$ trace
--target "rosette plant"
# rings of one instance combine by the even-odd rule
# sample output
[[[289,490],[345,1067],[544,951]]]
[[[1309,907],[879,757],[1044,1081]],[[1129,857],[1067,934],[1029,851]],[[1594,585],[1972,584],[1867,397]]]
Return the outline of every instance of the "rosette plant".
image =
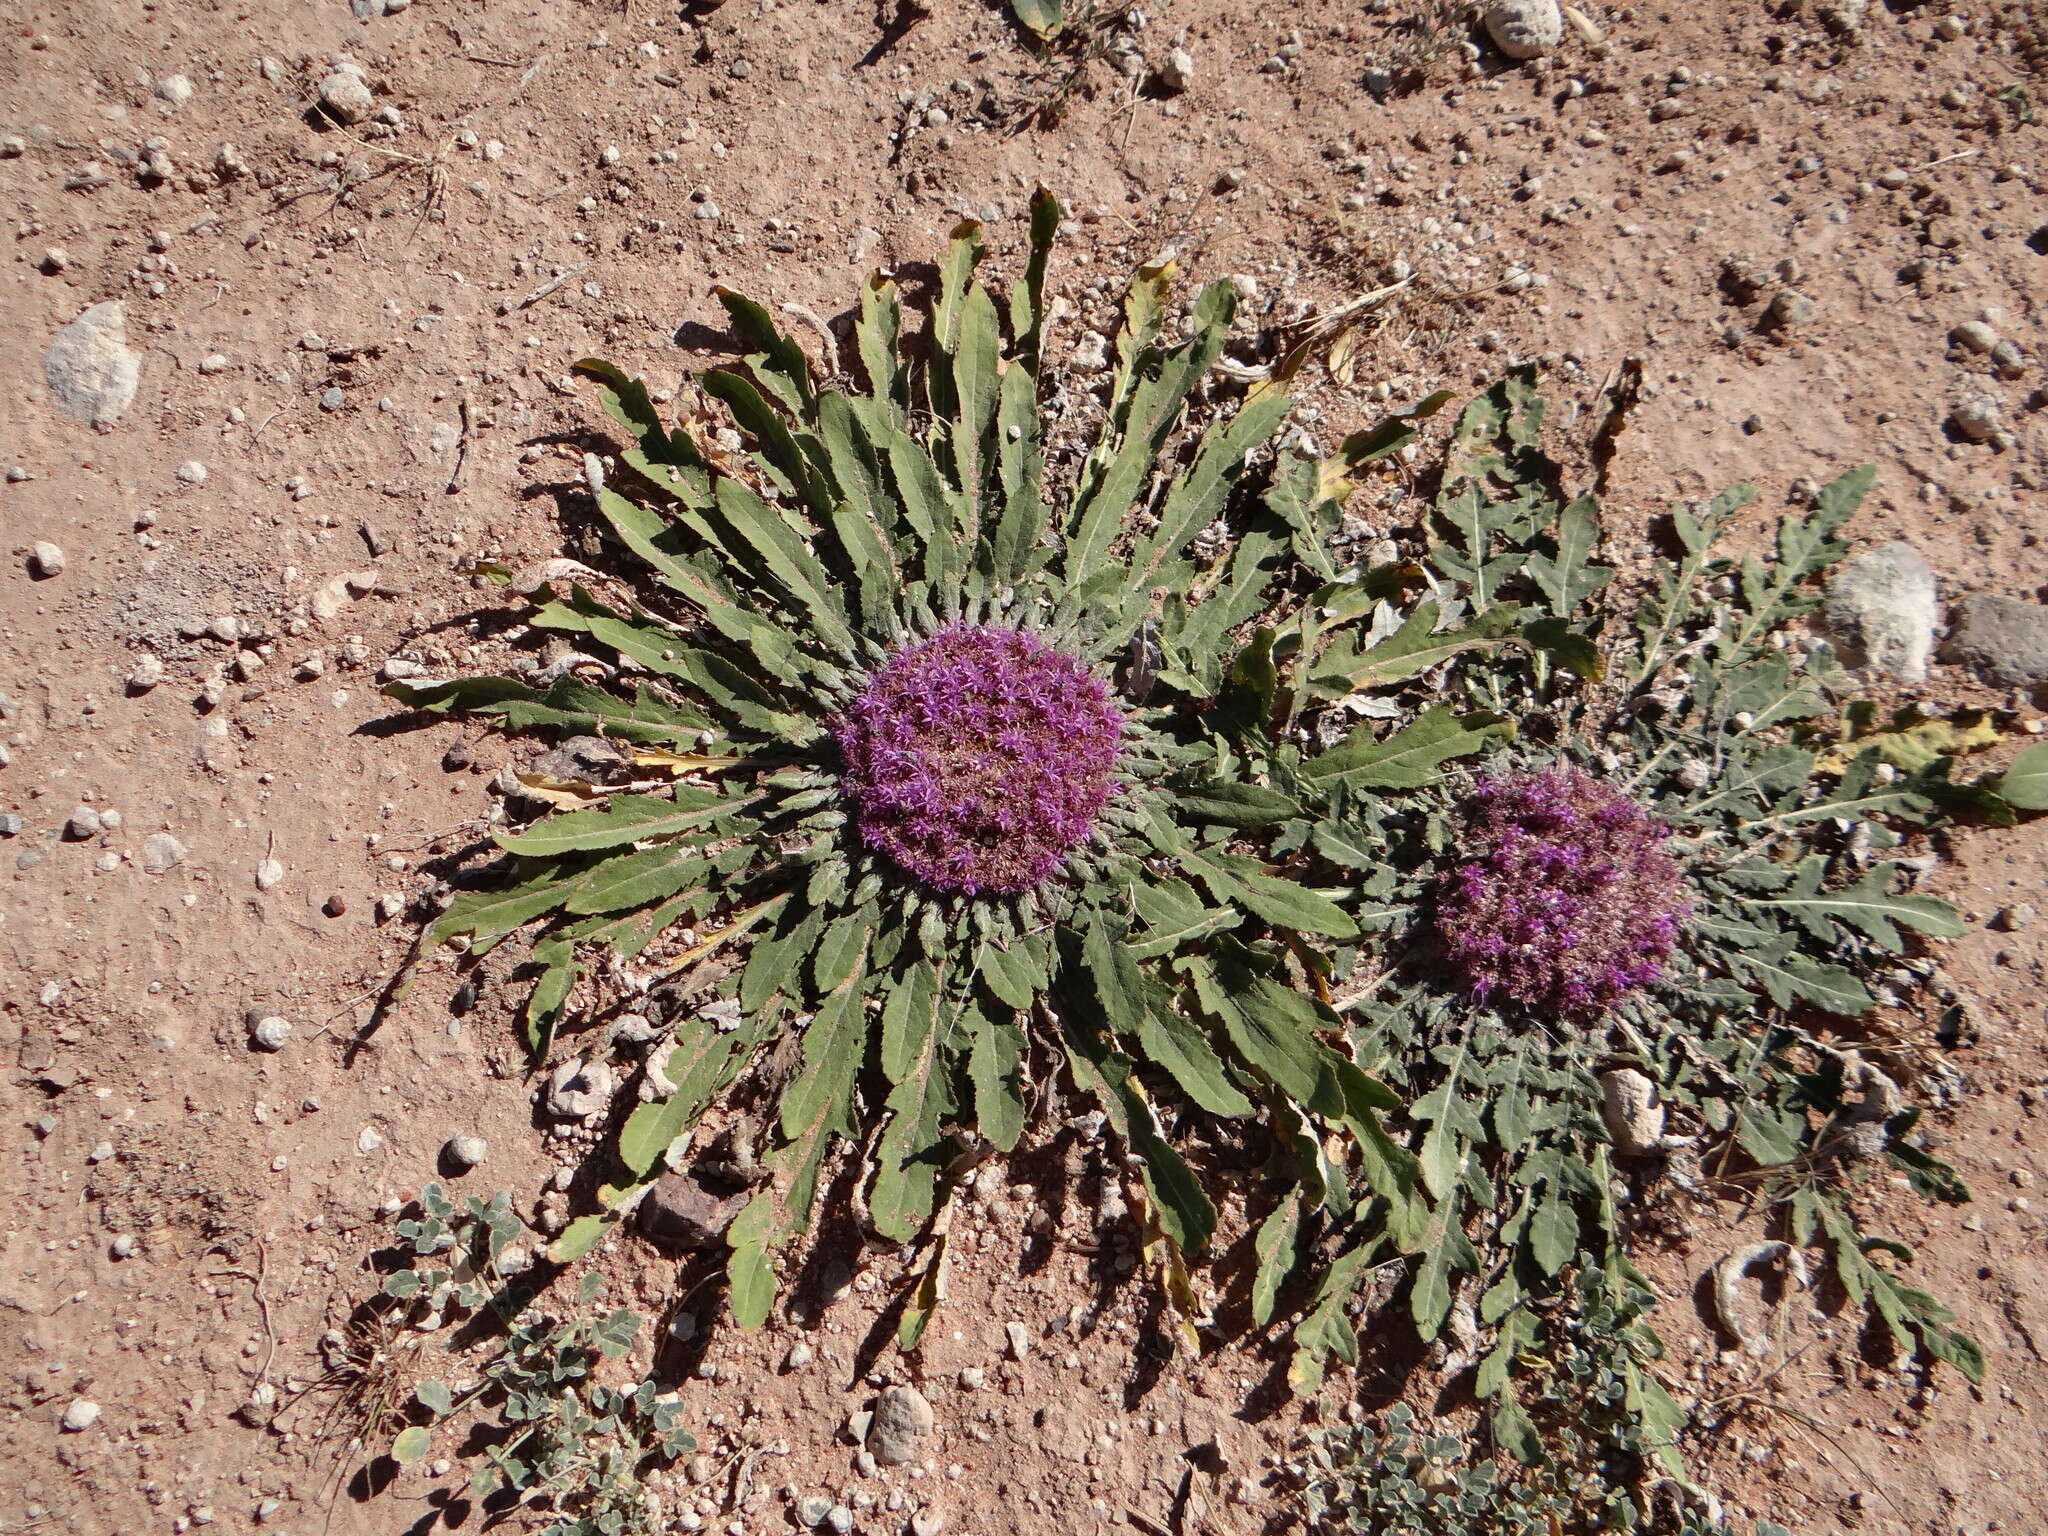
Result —
[[[1325,548],[1354,471],[1411,439],[1406,419],[1351,438],[1320,463],[1270,446],[1289,404],[1272,381],[1227,401],[1209,382],[1233,321],[1233,286],[1209,285],[1167,341],[1171,270],[1143,268],[1131,283],[1091,446],[1054,472],[1040,405],[1046,269],[1058,208],[1043,192],[1034,203],[1028,261],[1004,302],[979,281],[980,229],[961,225],[940,270],[927,335],[907,344],[899,289],[879,276],[865,288],[852,337],[862,384],[825,381],[757,304],[721,291],[745,364],[700,376],[738,435],[668,425],[644,388],[607,363],[579,364],[625,439],[615,470],[592,480],[597,512],[653,582],[577,581],[565,596],[536,595],[532,626],[570,639],[603,677],[471,679],[387,690],[413,707],[494,715],[510,728],[602,735],[630,750],[640,779],[495,839],[512,861],[452,901],[429,932],[478,952],[522,932],[542,970],[527,1008],[536,1052],[559,1023],[665,973],[725,1004],[684,1022],[654,1068],[670,1091],[630,1115],[617,1148],[629,1177],[556,1245],[580,1253],[659,1175],[710,1104],[746,1077],[774,1106],[761,1184],[729,1229],[731,1302],[740,1321],[760,1323],[774,1301],[776,1251],[807,1228],[824,1186],[843,1173],[875,1233],[908,1242],[931,1225],[929,1281],[908,1308],[902,1337],[914,1340],[936,1286],[949,1167],[982,1143],[1014,1148],[1038,1104],[1093,1100],[1143,1176],[1143,1219],[1177,1297],[1218,1219],[1206,1187],[1235,1137],[1276,1139],[1318,1200],[1343,1211],[1373,1199],[1396,1230],[1420,1231],[1415,1162],[1380,1127],[1393,1096],[1357,1065],[1325,1000],[1331,952],[1356,936],[1357,875],[1344,851],[1274,836],[1335,784],[1385,783],[1478,746],[1501,725],[1434,715],[1401,746],[1364,740],[1321,787],[1298,780],[1307,720],[1274,672],[1274,624],[1291,622],[1340,676],[1359,659],[1344,637],[1372,594],[1336,583]]]
[[[1430,646],[1430,669],[1374,696],[1375,711],[1408,728],[1452,706],[1512,718],[1520,729],[1477,770],[1456,768],[1403,794],[1349,795],[1325,825],[1279,829],[1346,848],[1360,875],[1358,964],[1333,997],[1360,1065],[1404,1098],[1387,1129],[1416,1160],[1430,1210],[1418,1242],[1368,1220],[1315,1220],[1301,1190],[1281,1191],[1258,1236],[1263,1297],[1305,1271],[1317,1277],[1296,1341],[1296,1381],[1318,1381],[1324,1355],[1354,1358],[1358,1281],[1405,1249],[1409,1278],[1382,1315],[1442,1343],[1492,1405],[1495,1444],[1538,1461],[1558,1428],[1528,1410],[1556,1396],[1542,1383],[1581,1318],[1589,1281],[1628,1319],[1606,1364],[1651,1475],[1683,1475],[1676,1445],[1689,1414],[1660,1381],[1637,1248],[1687,1222],[1686,1204],[1729,1195],[1769,1225],[1738,1263],[1776,1261],[1796,1285],[1823,1269],[1889,1348],[1981,1376],[1984,1359],[1945,1306],[1911,1283],[1909,1248],[1863,1230],[1858,1191],[1876,1170],[1897,1175],[1928,1200],[1962,1202],[1968,1191],[1922,1144],[1917,1105],[1949,1095],[1957,1080],[1928,1039],[1954,1036],[1959,1016],[1934,947],[1964,930],[1953,908],[1912,888],[1933,861],[1907,842],[1962,809],[2002,821],[2039,793],[2024,761],[2002,780],[1958,783],[1958,762],[1999,739],[1990,721],[1872,708],[1824,635],[1804,624],[1874,471],[1856,468],[1792,506],[1743,558],[1722,553],[1758,492],[1741,485],[1703,506],[1674,508],[1625,577],[1603,562],[1598,504],[1562,493],[1565,470],[1541,451],[1544,404],[1531,370],[1519,370],[1471,403],[1458,424],[1411,550],[1426,597],[1389,596],[1362,629],[1377,647]],[[1731,1303],[1718,1321],[1752,1347],[1761,1323]],[[1348,754],[1341,746],[1303,765],[1317,775]],[[1551,636],[1548,647],[1507,646],[1514,634]]]

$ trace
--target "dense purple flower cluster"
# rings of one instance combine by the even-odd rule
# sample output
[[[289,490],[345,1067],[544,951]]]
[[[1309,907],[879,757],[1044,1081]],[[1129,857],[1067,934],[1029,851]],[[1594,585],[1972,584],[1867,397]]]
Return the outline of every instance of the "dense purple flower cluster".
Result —
[[[898,651],[871,679],[834,731],[862,840],[930,887],[973,895],[1024,892],[1057,869],[1065,853],[1086,837],[1111,792],[1124,720],[1105,688],[1081,663],[1021,631],[997,626],[960,627]]]
[[[1661,977],[1689,907],[1680,866],[1664,848],[1669,831],[1629,798],[1579,768],[1567,767],[1480,780],[1467,816],[1465,861],[1440,879],[1436,920],[1450,960],[1464,975],[1475,998],[1581,1015],[1606,1009],[1628,992]]]

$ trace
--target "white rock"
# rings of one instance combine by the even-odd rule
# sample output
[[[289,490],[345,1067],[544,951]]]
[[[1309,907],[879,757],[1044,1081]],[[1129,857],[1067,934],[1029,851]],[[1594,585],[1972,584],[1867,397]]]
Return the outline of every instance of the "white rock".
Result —
[[[375,98],[369,86],[357,70],[338,68],[320,80],[317,90],[320,104],[332,117],[345,124],[354,124],[368,117],[375,110]]]
[[[184,74],[172,74],[158,81],[153,92],[157,97],[173,106],[182,106],[192,98],[195,90],[192,81]]]
[[[1085,372],[1099,372],[1108,366],[1107,340],[1100,332],[1088,331],[1083,333],[1075,346],[1071,359],[1072,367]]]
[[[202,484],[209,478],[209,470],[203,462],[196,460],[189,460],[180,464],[174,472],[177,479],[188,484]]]
[[[93,1426],[101,1418],[102,1410],[98,1404],[86,1399],[76,1399],[67,1406],[61,1418],[61,1428],[67,1432],[81,1432]]]
[[[126,679],[126,687],[133,692],[142,693],[151,690],[161,682],[165,674],[165,665],[161,657],[152,652],[146,652],[138,656]]]
[[[488,1145],[485,1138],[469,1133],[461,1133],[450,1138],[443,1148],[444,1156],[450,1164],[463,1171],[467,1171],[480,1165],[487,1159]]]
[[[279,1051],[288,1041],[292,1031],[291,1023],[280,1016],[273,1015],[260,1018],[251,1030],[251,1042],[259,1049],[269,1052]]]
[[[55,543],[47,541],[37,541],[31,547],[30,564],[35,574],[46,579],[60,575],[65,568],[66,558],[63,549]]]
[[[283,881],[286,872],[283,863],[273,858],[266,858],[258,863],[254,872],[254,882],[258,890],[266,892],[273,889]]]
[[[139,357],[126,346],[124,305],[116,301],[93,305],[55,334],[44,355],[45,379],[61,411],[102,431],[109,430],[133,401],[139,377]]]
[[[1489,36],[1501,53],[1512,59],[1523,60],[1548,54],[1556,49],[1562,40],[1563,22],[1558,0],[1489,0],[1484,13],[1485,25]]]
[[[101,834],[103,823],[99,812],[90,806],[81,804],[74,808],[66,823],[66,835],[75,840],[85,840]]]
[[[1925,682],[1938,614],[1935,576],[1922,555],[1910,543],[1893,542],[1859,553],[1839,567],[1827,584],[1823,616],[1827,627],[1843,647],[1845,662],[1906,683]]]
[[[1168,52],[1158,71],[1160,85],[1170,92],[1179,93],[1188,89],[1192,81],[1195,66],[1192,56],[1186,49],[1177,47]]]

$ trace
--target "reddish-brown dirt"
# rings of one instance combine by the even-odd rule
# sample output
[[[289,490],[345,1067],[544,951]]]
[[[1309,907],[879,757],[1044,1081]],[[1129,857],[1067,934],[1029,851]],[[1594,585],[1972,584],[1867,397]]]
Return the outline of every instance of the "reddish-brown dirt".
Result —
[[[554,556],[593,410],[562,383],[571,362],[596,351],[666,387],[719,354],[715,282],[833,318],[872,267],[929,261],[963,213],[986,218],[996,266],[1015,270],[1030,188],[1048,184],[1069,210],[1051,357],[1109,319],[1124,274],[1172,247],[1190,278],[1245,275],[1244,356],[1274,351],[1276,327],[1412,271],[1340,382],[1309,369],[1303,420],[1322,442],[1436,386],[1469,393],[1513,360],[1542,359],[1566,430],[1624,358],[1644,359],[1649,386],[1615,462],[1607,508],[1618,539],[1668,502],[1751,479],[1768,493],[1874,459],[1879,483],[1853,532],[1916,541],[1954,594],[2042,595],[2044,435],[2036,372],[2048,244],[2040,90],[1992,35],[1938,24],[1934,5],[1584,6],[1608,39],[1597,54],[1575,31],[1547,67],[1412,58],[1395,23],[1421,5],[1180,0],[1129,34],[1154,64],[1184,34],[1193,83],[1169,98],[1095,61],[1049,123],[1064,67],[1036,61],[999,5],[940,0],[929,11],[738,0],[701,13],[623,0],[428,0],[360,22],[343,0],[20,2],[0,16],[0,203],[14,229],[0,344],[0,632],[0,806],[23,823],[0,847],[0,1089],[12,1146],[0,1291],[0,1528],[99,1533],[224,1528],[422,1530],[459,1474],[421,1466],[372,1499],[335,1491],[334,1446],[318,1446],[317,1339],[365,1293],[384,1201],[417,1191],[452,1133],[487,1136],[490,1160],[460,1186],[508,1189],[528,1214],[564,1155],[539,1129],[502,999],[457,1016],[433,967],[359,1054],[346,1050],[412,939],[377,899],[420,895],[426,845],[485,818],[487,779],[516,749],[458,726],[390,730],[377,672],[393,655],[431,672],[460,665],[498,607],[462,562]],[[736,1514],[679,1475],[668,1508],[732,1532],[785,1527],[784,1486],[848,1499],[863,1530],[895,1530],[927,1504],[961,1533],[1260,1528],[1290,1511],[1274,1473],[1303,1425],[1266,1392],[1273,1359],[1226,1343],[1198,1364],[1149,1369],[1135,1343],[1154,1302],[1093,1247],[1100,1152],[1067,1136],[964,1202],[954,1288],[915,1369],[869,1335],[904,1281],[900,1255],[849,1251],[815,1316],[663,1350],[711,1451],[768,1449]],[[2042,959],[2035,934],[1977,931],[1942,956],[1983,1010],[1981,1042],[1953,1056],[1965,1090],[1934,1126],[1980,1198],[1964,1213],[1873,1192],[1992,1361],[1985,1388],[1872,1370],[1842,1320],[1796,1324],[1793,1359],[1709,1451],[1709,1474],[1728,1502],[1815,1532],[1979,1533],[2038,1529],[2048,1316],[2044,1263]],[[55,410],[41,360],[56,330],[99,301],[121,301],[140,385],[103,435]],[[1771,1368],[1721,1360],[1691,1288],[1734,1238],[1707,1212],[1655,1263],[1676,1373],[1725,1400]],[[2048,839],[2039,825],[1957,834],[1930,885],[1981,918],[2044,887]],[[862,1477],[841,1427],[885,1380],[918,1380],[938,1410],[926,1463]],[[628,1238],[599,1259],[608,1298],[667,1321],[677,1307],[675,1265]],[[398,125],[325,125],[307,109],[334,53],[350,53]],[[2010,378],[1946,338],[1980,317],[2025,354]],[[1966,443],[1947,424],[1958,401],[1998,398],[2011,441]],[[1381,530],[1409,518],[1393,476],[1357,509]],[[289,1408],[269,1429],[236,1417],[260,1382]],[[289,1019],[283,1050],[251,1050],[249,1017]],[[1992,701],[1944,667],[1935,698]],[[1052,1233],[1031,1230],[1044,1193],[1065,1190]],[[34,575],[31,545],[61,546],[62,573]],[[102,1407],[90,1429],[59,1429],[76,1398]],[[145,655],[163,663],[153,688],[125,684]],[[1377,1405],[1387,1382],[1333,1382]],[[138,177],[157,138],[169,175]],[[103,830],[65,835],[82,804]],[[1036,1342],[1009,1360],[1007,1322]]]

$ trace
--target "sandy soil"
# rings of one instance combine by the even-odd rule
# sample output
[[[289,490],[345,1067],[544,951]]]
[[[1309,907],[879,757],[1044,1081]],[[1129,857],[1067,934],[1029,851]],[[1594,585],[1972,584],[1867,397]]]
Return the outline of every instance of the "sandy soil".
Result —
[[[14,230],[0,329],[0,627],[0,806],[23,822],[0,846],[0,1099],[12,1139],[0,1291],[0,1528],[94,1533],[222,1528],[423,1530],[452,1511],[431,1465],[368,1500],[335,1491],[333,1447],[317,1447],[316,1340],[366,1292],[385,1202],[417,1191],[454,1132],[487,1136],[490,1158],[462,1187],[510,1189],[524,1213],[581,1148],[544,1135],[500,999],[457,1015],[435,970],[359,1053],[346,1049],[411,942],[401,905],[431,890],[434,840],[481,825],[509,745],[454,725],[393,729],[377,674],[458,666],[492,630],[495,599],[460,572],[468,558],[536,559],[579,549],[573,490],[594,412],[563,383],[570,362],[597,351],[665,386],[720,354],[714,282],[831,319],[873,266],[927,261],[963,213],[987,219],[998,268],[1015,270],[1031,186],[1048,183],[1074,216],[1056,268],[1055,358],[1110,317],[1122,274],[1171,246],[1191,276],[1252,278],[1242,355],[1270,355],[1282,326],[1409,271],[1416,282],[1360,339],[1349,384],[1316,373],[1302,420],[1323,441],[1437,385],[1469,391],[1516,359],[1542,358],[1556,398],[1584,406],[1624,358],[1644,358],[1650,386],[1615,466],[1607,512],[1622,538],[1669,501],[1752,479],[1775,507],[1793,482],[1875,459],[1881,475],[1855,533],[1916,541],[1954,594],[2044,595],[2040,299],[2048,272],[2041,87],[1957,5],[1588,6],[1607,44],[1573,35],[1545,67],[1417,55],[1397,4],[1167,3],[1130,37],[1155,65],[1179,37],[1196,63],[1185,94],[1143,89],[1099,59],[1046,121],[1068,65],[1034,60],[1000,6],[937,0],[930,14],[739,0],[681,21],[669,5],[430,0],[362,21],[341,0],[13,2],[0,11],[0,202]],[[976,1191],[953,1293],[915,1372],[871,1331],[903,1280],[901,1255],[867,1252],[817,1286],[848,1295],[749,1337],[722,1330],[662,1349],[711,1448],[768,1447],[732,1530],[785,1528],[784,1486],[848,1498],[868,1531],[930,1505],[954,1532],[1258,1530],[1289,1519],[1281,1467],[1304,1422],[1274,1394],[1272,1353],[1248,1343],[1161,1372],[1140,1348],[1153,1302],[1092,1247],[1102,1151],[1067,1136]],[[1954,1304],[1993,1359],[1984,1390],[1873,1369],[1841,1320],[1802,1322],[1796,1358],[1710,1452],[1723,1495],[1802,1530],[1977,1533],[2038,1529],[2048,1312],[2038,1178],[2048,1080],[2038,938],[1980,930],[1942,957],[1984,1020],[1938,1134],[1981,1195],[1969,1212],[1925,1211],[1880,1188],[1924,1286]],[[58,329],[115,300],[140,371],[132,402],[105,433],[56,410],[42,358]],[[1733,1213],[1680,1209],[1658,1269],[1678,1365],[1710,1400],[1739,1398],[1757,1368],[1721,1357],[1692,1292]],[[2044,886],[2048,833],[1958,835],[1933,886],[1981,919]],[[927,1463],[862,1477],[840,1428],[883,1381],[916,1379],[938,1410]],[[607,1297],[668,1321],[678,1305],[675,1263],[629,1239],[601,1256]],[[352,55],[391,121],[341,127],[308,109],[337,52]],[[1997,399],[2009,440],[1966,442],[1949,414],[1975,395]],[[2016,370],[1947,340],[1979,318],[2024,350]],[[289,1408],[266,1428],[236,1416],[262,1383]],[[1359,516],[1381,529],[1405,518],[1395,481]],[[291,1021],[282,1050],[252,1049],[251,1017]],[[1065,1203],[1051,1235],[1027,1224],[1050,1189]],[[1943,668],[1937,697],[1996,700]],[[75,1398],[103,1407],[89,1430],[58,1427]],[[728,1487],[677,1480],[678,1513]],[[1376,1407],[1396,1382],[1336,1382]],[[38,542],[62,548],[62,572],[39,576]],[[1005,1323],[1036,1341],[1010,1360]]]

